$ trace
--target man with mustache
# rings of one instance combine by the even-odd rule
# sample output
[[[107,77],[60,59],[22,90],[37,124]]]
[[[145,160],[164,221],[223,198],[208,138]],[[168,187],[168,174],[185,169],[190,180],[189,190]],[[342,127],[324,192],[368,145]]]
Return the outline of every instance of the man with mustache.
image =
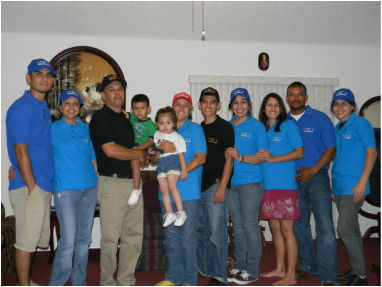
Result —
[[[306,105],[308,98],[305,85],[300,82],[294,82],[288,86],[287,91],[286,101],[290,107],[287,119],[295,122],[299,129],[304,145],[304,158],[296,160],[297,178],[299,193],[299,206],[300,218],[294,224],[296,238],[298,243],[299,253],[301,264],[299,268],[296,272],[297,279],[303,279],[318,274],[321,284],[325,286],[337,285],[338,264],[337,251],[337,246],[332,215],[332,202],[330,182],[328,171],[330,164],[336,153],[336,144],[333,124],[327,115]],[[316,230],[317,262],[315,258],[314,253],[310,222],[311,212],[315,215]]]
[[[96,155],[99,175],[98,182],[98,199],[100,206],[101,238],[101,255],[100,259],[101,271],[101,286],[123,286],[136,285],[134,274],[137,261],[141,253],[143,233],[143,197],[141,197],[136,205],[128,205],[128,201],[133,191],[133,175],[131,165],[131,160],[138,160],[143,165],[147,163],[147,155],[145,151],[134,149],[134,136],[133,127],[122,111],[125,99],[126,81],[113,74],[104,77],[101,86],[101,96],[105,103],[101,110],[97,111],[93,116],[89,126],[90,134]],[[117,268],[117,255],[118,245],[120,246],[119,251],[117,282],[113,276]]]

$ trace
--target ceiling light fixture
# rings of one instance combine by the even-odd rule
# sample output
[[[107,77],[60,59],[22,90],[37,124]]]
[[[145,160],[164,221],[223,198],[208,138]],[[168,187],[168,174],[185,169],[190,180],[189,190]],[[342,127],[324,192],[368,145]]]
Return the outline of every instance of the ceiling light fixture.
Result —
[[[194,32],[194,1],[192,1],[192,32]]]
[[[203,29],[201,33],[202,36],[201,40],[204,41],[206,40],[205,34],[204,23],[204,1],[202,1],[202,23]]]
[[[202,29],[201,36],[202,34],[201,40],[204,41],[206,40],[205,34],[206,34],[204,26],[204,1],[202,1]],[[192,32],[194,32],[194,2],[196,1],[192,1]]]

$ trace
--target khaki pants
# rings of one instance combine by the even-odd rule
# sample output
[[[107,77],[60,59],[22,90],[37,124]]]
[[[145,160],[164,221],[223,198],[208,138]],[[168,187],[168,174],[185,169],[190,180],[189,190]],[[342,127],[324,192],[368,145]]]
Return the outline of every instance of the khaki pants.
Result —
[[[137,205],[132,206],[128,206],[127,202],[133,190],[133,179],[119,179],[103,176],[99,176],[98,185],[98,200],[100,204],[101,240],[101,280],[100,285],[117,285],[122,286],[135,285],[135,279],[134,274],[137,261],[141,253],[143,234],[143,197],[142,195]],[[114,280],[113,276],[116,270],[116,255],[120,238],[119,266],[117,282]]]
[[[44,249],[48,247],[50,236],[50,225],[51,203],[51,192],[44,191],[36,185],[29,196],[28,193],[28,188],[24,187],[14,190],[10,190],[9,193],[10,202],[14,212],[16,220],[16,239],[15,248],[25,252],[35,252],[37,247],[43,248]]]

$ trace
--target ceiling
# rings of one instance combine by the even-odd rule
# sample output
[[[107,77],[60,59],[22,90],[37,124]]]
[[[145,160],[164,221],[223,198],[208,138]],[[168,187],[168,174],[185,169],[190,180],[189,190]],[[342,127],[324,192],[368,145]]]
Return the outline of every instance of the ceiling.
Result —
[[[352,1],[340,2],[325,1],[311,2],[257,2],[215,1],[213,2],[204,2],[206,41],[217,42],[287,43],[302,44],[361,46],[380,47],[381,35],[381,2]],[[27,1],[1,2],[1,33],[41,34],[139,38],[201,41],[202,19],[202,2],[183,1],[165,2],[156,1],[152,2],[88,1],[84,2],[70,1],[45,1],[41,2]],[[194,30],[192,28],[194,17]]]

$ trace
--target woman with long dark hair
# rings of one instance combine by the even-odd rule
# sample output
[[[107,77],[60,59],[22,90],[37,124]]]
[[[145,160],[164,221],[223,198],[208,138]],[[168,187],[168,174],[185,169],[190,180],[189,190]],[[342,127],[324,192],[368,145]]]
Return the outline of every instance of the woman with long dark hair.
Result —
[[[251,116],[252,105],[248,91],[242,88],[237,88],[231,92],[229,108],[234,114],[230,122],[234,129],[235,133],[235,147],[227,149],[226,153],[230,156],[234,158],[234,173],[231,180],[231,187],[227,195],[230,216],[231,216],[235,241],[234,256],[235,256],[234,267],[230,269],[227,277],[227,281],[243,285],[257,280],[260,272],[259,265],[262,253],[262,247],[260,229],[258,223],[259,211],[264,189],[263,188],[263,177],[261,173],[260,163],[265,162],[256,153],[269,147],[264,126],[257,120]]]
[[[266,161],[262,166],[262,173],[264,177],[264,195],[262,201],[262,210],[261,219],[268,219],[273,238],[274,247],[276,255],[276,266],[275,270],[261,274],[264,277],[279,277],[283,278],[272,285],[291,285],[297,283],[295,272],[298,255],[298,248],[296,239],[294,233],[294,220],[299,219],[298,203],[298,188],[297,183],[294,177],[296,175],[295,160],[302,158],[304,153],[303,148],[303,143],[297,127],[292,121],[286,121],[287,112],[284,104],[280,96],[275,93],[270,93],[263,99],[259,113],[259,119],[263,124],[267,131],[267,135],[269,144],[269,150],[258,151],[260,158]],[[285,268],[285,254],[287,257],[288,269]]]

